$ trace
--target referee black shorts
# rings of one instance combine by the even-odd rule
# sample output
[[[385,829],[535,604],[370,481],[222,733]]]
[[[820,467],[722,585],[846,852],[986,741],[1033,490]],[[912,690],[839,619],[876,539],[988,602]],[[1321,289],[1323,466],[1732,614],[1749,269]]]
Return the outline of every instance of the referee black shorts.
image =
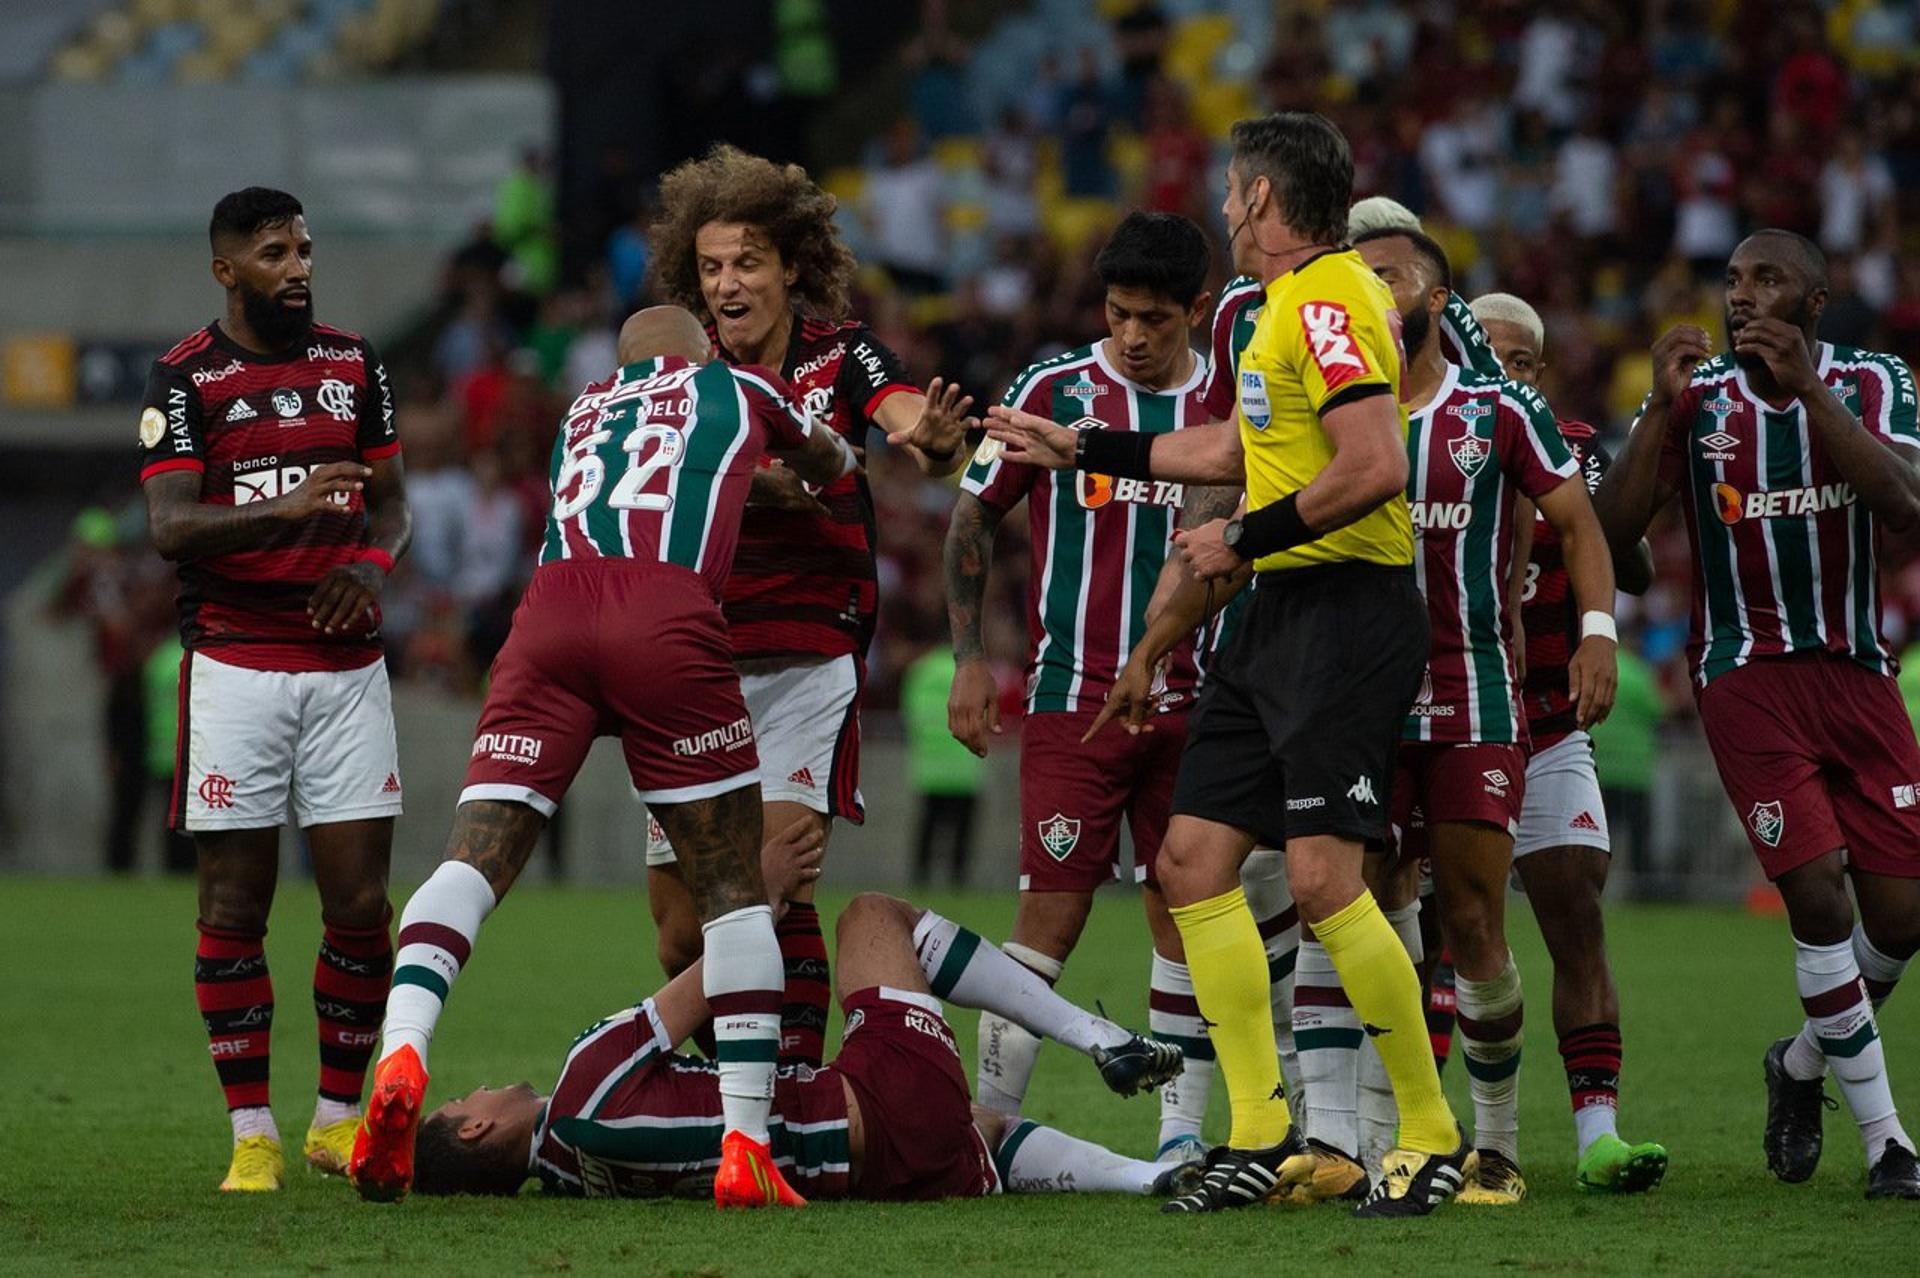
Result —
[[[1330,834],[1383,848],[1388,840],[1390,796],[1397,745],[1428,661],[1429,627],[1426,606],[1411,569],[1352,562],[1262,573],[1250,602],[1191,714],[1171,811],[1240,828],[1267,846],[1283,847],[1287,839]]]

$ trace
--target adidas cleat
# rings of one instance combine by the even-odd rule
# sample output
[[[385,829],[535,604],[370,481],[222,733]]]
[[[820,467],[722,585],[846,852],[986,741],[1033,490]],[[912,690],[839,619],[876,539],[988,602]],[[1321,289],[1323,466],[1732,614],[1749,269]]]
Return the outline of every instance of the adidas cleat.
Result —
[[[1867,1199],[1920,1199],[1920,1162],[1913,1151],[1890,1138],[1886,1143],[1880,1158],[1869,1171],[1866,1195]]]
[[[229,1170],[218,1188],[223,1192],[268,1192],[280,1190],[284,1180],[284,1157],[279,1141],[270,1136],[256,1135],[240,1139],[234,1144]]]
[[[1461,1191],[1477,1158],[1462,1130],[1457,1148],[1447,1155],[1400,1149],[1391,1150],[1383,1161],[1382,1174],[1365,1200],[1355,1209],[1354,1216],[1366,1218],[1393,1218],[1426,1216]]]
[[[1578,1161],[1576,1184],[1585,1191],[1626,1194],[1645,1192],[1659,1186],[1667,1170],[1668,1154],[1663,1146],[1650,1142],[1630,1145],[1616,1135],[1608,1134],[1598,1138]]]
[[[1184,1071],[1184,1057],[1180,1047],[1171,1043],[1149,1039],[1136,1034],[1115,1048],[1095,1048],[1093,1058],[1106,1085],[1116,1094],[1126,1096],[1152,1090],[1179,1076]]]
[[[728,1131],[723,1138],[721,1160],[713,1182],[713,1200],[717,1208],[805,1207],[808,1201],[789,1186],[775,1163],[768,1146],[752,1139],[739,1131]]]
[[[1524,1200],[1527,1190],[1523,1175],[1515,1162],[1500,1152],[1483,1150],[1479,1152],[1477,1172],[1459,1191],[1458,1201],[1463,1204],[1478,1206],[1513,1206]]]
[[[1785,1059],[1792,1037],[1777,1040],[1764,1055],[1763,1069],[1767,1093],[1767,1112],[1763,1141],[1768,1167],[1779,1180],[1795,1184],[1809,1179],[1819,1163],[1823,1146],[1823,1108],[1837,1108],[1837,1102],[1825,1094],[1822,1079],[1797,1080],[1787,1072]]]
[[[326,1175],[345,1176],[361,1120],[357,1115],[322,1127],[309,1127],[303,1145],[303,1157],[308,1166]]]
[[[1169,1213],[1205,1213],[1255,1205],[1270,1199],[1313,1175],[1313,1155],[1296,1128],[1290,1128],[1285,1138],[1274,1146],[1249,1151],[1218,1146],[1208,1154],[1200,1184],[1191,1191],[1167,1201],[1160,1210]]]
[[[1179,1161],[1166,1165],[1153,1181],[1148,1191],[1149,1196],[1172,1199],[1184,1197],[1194,1193],[1200,1189],[1206,1172],[1203,1159]]]
[[[414,1048],[404,1045],[377,1063],[367,1110],[358,1127],[348,1165],[348,1176],[363,1200],[395,1203],[407,1195],[412,1183],[414,1142],[421,1116],[428,1076]]]

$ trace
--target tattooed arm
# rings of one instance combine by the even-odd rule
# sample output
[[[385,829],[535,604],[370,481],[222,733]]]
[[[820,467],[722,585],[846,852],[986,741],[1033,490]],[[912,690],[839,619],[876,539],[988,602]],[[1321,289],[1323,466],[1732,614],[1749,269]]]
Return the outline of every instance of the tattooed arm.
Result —
[[[1241,503],[1243,490],[1234,486],[1188,484],[1177,526],[1183,529],[1195,528],[1216,519],[1233,518]],[[1144,619],[1150,625],[1165,609],[1183,580],[1191,577],[1180,556],[1170,553],[1165,561],[1146,609]]]
[[[950,625],[957,669],[949,699],[949,726],[953,736],[980,757],[986,755],[989,733],[999,734],[997,685],[984,646],[981,615],[996,530],[1004,512],[964,490],[957,497],[943,549]]]

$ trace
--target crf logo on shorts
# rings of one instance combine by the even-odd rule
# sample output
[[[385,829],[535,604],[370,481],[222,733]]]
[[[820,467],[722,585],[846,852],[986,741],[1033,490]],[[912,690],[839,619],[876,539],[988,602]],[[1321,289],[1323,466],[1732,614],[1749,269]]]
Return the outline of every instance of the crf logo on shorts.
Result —
[[[1312,355],[1328,388],[1335,389],[1369,371],[1369,366],[1350,333],[1350,317],[1344,305],[1330,302],[1303,303],[1299,309]]]

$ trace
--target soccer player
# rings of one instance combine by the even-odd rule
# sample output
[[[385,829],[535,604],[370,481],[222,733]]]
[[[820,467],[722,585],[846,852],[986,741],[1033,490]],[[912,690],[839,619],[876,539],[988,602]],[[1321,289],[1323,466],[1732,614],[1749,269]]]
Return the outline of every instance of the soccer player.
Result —
[[[1426,651],[1426,609],[1413,579],[1404,414],[1393,394],[1401,371],[1389,292],[1344,242],[1353,163],[1345,138],[1326,119],[1301,112],[1236,123],[1225,208],[1237,267],[1266,281],[1268,296],[1238,370],[1238,420],[1157,435],[1074,430],[1000,405],[989,428],[1009,460],[1143,480],[1245,484],[1248,514],[1179,533],[1182,554],[1200,580],[1230,577],[1251,563],[1262,575],[1246,614],[1203,691],[1182,761],[1158,869],[1233,1106],[1230,1144],[1212,1154],[1203,1188],[1167,1204],[1172,1211],[1207,1211],[1252,1204],[1312,1175],[1314,1161],[1282,1095],[1263,947],[1236,877],[1255,842],[1285,847],[1290,885],[1302,919],[1321,938],[1365,1022],[1375,1027],[1401,1115],[1400,1143],[1359,1215],[1425,1215],[1458,1191],[1470,1149],[1445,1100],[1424,1034],[1420,994],[1410,959],[1363,883],[1363,849],[1388,837],[1385,803],[1398,731],[1419,684]],[[1107,707],[1139,728],[1151,704],[1147,688],[1116,685]],[[1149,630],[1170,652],[1198,622],[1170,607]]]
[[[1876,537],[1883,531],[1910,536],[1920,522],[1920,442],[1913,375],[1896,356],[1820,342],[1816,333],[1828,298],[1824,255],[1800,235],[1768,228],[1738,244],[1725,270],[1725,321],[1731,349],[1714,356],[1708,334],[1691,324],[1673,327],[1654,343],[1654,386],[1623,451],[1602,481],[1595,502],[1617,554],[1631,549],[1658,510],[1680,495],[1696,562],[1690,654],[1700,718],[1723,783],[1763,869],[1782,893],[1795,946],[1797,985],[1807,1019],[1798,1034],[1775,1042],[1765,1055],[1768,1110],[1764,1142],[1769,1166],[1783,1181],[1802,1182],[1814,1172],[1822,1149],[1823,1076],[1830,1067],[1864,1140],[1869,1198],[1920,1198],[1920,1165],[1894,1106],[1874,1013],[1920,945],[1920,753],[1893,677],[1895,659],[1879,631]]]
[[[394,975],[369,1110],[356,1140],[349,1171],[364,1198],[396,1200],[410,1187],[413,1141],[427,1082],[427,1049],[450,986],[468,961],[482,922],[511,886],[597,735],[619,733],[633,785],[680,848],[711,953],[702,984],[713,1009],[727,1145],[713,1195],[721,1207],[792,1202],[766,1147],[782,992],[782,957],[760,881],[761,806],[754,726],[741,699],[718,606],[753,468],[763,449],[779,450],[803,478],[822,484],[850,474],[856,459],[834,432],[815,429],[790,401],[778,376],[719,364],[697,319],[678,307],[657,307],[629,318],[619,339],[620,370],[577,397],[556,440],[552,468],[553,501],[537,569],[494,666],[445,860],[403,910]]]
[[[234,1145],[223,1191],[271,1191],[284,1182],[284,1159],[269,1103],[269,1050],[274,1001],[263,945],[278,869],[278,830],[289,808],[307,837],[325,927],[312,986],[320,1033],[319,1097],[303,1148],[308,1163],[331,1174],[344,1170],[392,958],[386,888],[393,819],[402,810],[397,748],[380,635],[379,597],[386,576],[410,541],[411,524],[388,376],[370,344],[356,334],[314,322],[311,239],[300,202],[285,192],[249,187],[221,198],[211,217],[212,273],[226,293],[225,315],[174,346],[152,366],[140,421],[141,475],[153,545],[179,565],[182,665],[176,774],[169,823],[193,835],[198,854],[199,904],[195,991],[231,1120]]]
[[[971,1104],[955,1038],[943,1015],[941,1000],[988,1009],[1072,1046],[1098,1063],[1104,1083],[1123,1096],[1156,1084],[1181,1068],[1178,1049],[1148,1042],[1061,999],[1046,982],[967,929],[894,898],[871,893],[856,897],[837,919],[837,976],[846,1029],[839,1056],[823,1068],[787,1067],[777,1073],[772,1127],[774,1159],[809,1198],[912,1202],[1013,1192],[1108,1192],[1164,1195],[1199,1178],[1197,1169],[1132,1159],[1036,1123]],[[712,1014],[699,977],[709,954],[644,1002],[600,1021],[576,1039],[549,1094],[540,1096],[529,1085],[479,1090],[441,1106],[421,1126],[417,1182],[419,1193],[513,1194],[532,1176],[551,1194],[578,1197],[651,1197],[699,1194],[721,1158],[722,1099],[713,1065],[673,1049]]]
[[[1032,642],[1021,742],[1020,897],[1007,953],[1051,983],[1058,979],[1087,922],[1096,888],[1119,875],[1121,824],[1129,824],[1154,952],[1151,1000],[1164,1013],[1185,1017],[1177,1041],[1210,1068],[1204,1022],[1195,1014],[1180,941],[1154,874],[1196,674],[1190,643],[1172,653],[1159,687],[1155,731],[1134,736],[1114,731],[1085,739],[1115,674],[1146,627],[1145,613],[1169,549],[1184,489],[1176,483],[1046,471],[1000,461],[998,442],[986,440],[967,470],[949,523],[944,560],[957,669],[948,703],[954,737],[983,757],[997,724],[997,684],[983,645],[981,614],[997,526],[1024,499],[1030,510],[1029,624]],[[1211,300],[1204,286],[1212,255],[1200,227],[1177,214],[1136,212],[1120,222],[1094,264],[1104,288],[1109,337],[1035,364],[1014,378],[1004,402],[1076,429],[1158,434],[1207,420],[1200,396],[1208,367],[1188,340]],[[988,1015],[979,1024],[977,1077],[981,1104],[1007,1114],[1019,1113],[1041,1041],[1008,1018]],[[1162,1098],[1161,1154],[1202,1156],[1198,1135],[1206,1097],[1200,1085],[1197,1113],[1180,1092]]]
[[[658,284],[666,299],[700,316],[722,361],[775,369],[790,385],[801,409],[856,446],[877,429],[933,476],[958,469],[971,400],[935,378],[924,394],[910,382],[900,359],[863,324],[845,319],[855,263],[832,221],[836,202],[801,170],[722,146],[664,176],[652,236]],[[761,752],[767,829],[785,829],[798,820],[811,821],[826,838],[833,819],[864,820],[859,787],[859,692],[877,610],[874,507],[863,470],[813,491],[791,469],[768,462],[756,473],[722,607]],[[668,839],[648,839],[649,893],[664,968],[677,973],[702,951],[698,916]],[[818,1064],[824,1026],[796,1025],[782,1056]],[[820,977],[827,957],[822,953],[796,960]],[[811,909],[810,892],[787,916],[797,926]]]
[[[1607,958],[1601,903],[1610,864],[1608,828],[1590,737],[1578,723],[1568,675],[1580,618],[1562,544],[1552,524],[1541,518],[1533,523],[1530,558],[1521,595],[1525,652],[1523,697],[1531,748],[1514,850],[1515,867],[1554,964],[1553,1021],[1572,1099],[1577,1143],[1576,1181],[1584,1188],[1606,1192],[1636,1193],[1655,1187],[1666,1173],[1667,1152],[1652,1141],[1630,1145],[1617,1134],[1622,1045],[1618,993]],[[1471,308],[1510,380],[1536,389],[1544,366],[1544,325],[1530,304],[1512,294],[1490,293],[1475,299]],[[1580,468],[1590,493],[1611,461],[1592,425],[1561,419],[1556,424]],[[1631,593],[1641,594],[1652,581],[1652,556],[1643,540],[1624,561],[1615,561],[1616,584]]]
[[[1578,726],[1599,722],[1611,707],[1615,682],[1614,579],[1606,541],[1592,512],[1585,484],[1543,398],[1527,386],[1461,369],[1442,354],[1437,322],[1452,294],[1450,266],[1441,247],[1420,231],[1393,227],[1356,236],[1354,247],[1394,293],[1408,361],[1399,392],[1408,411],[1409,501],[1417,546],[1416,575],[1427,602],[1432,637],[1427,669],[1404,729],[1394,775],[1394,823],[1405,830],[1420,808],[1442,924],[1455,965],[1460,1025],[1476,1115],[1477,1180],[1461,1201],[1512,1205],[1526,1195],[1517,1155],[1518,1088],[1523,1010],[1520,976],[1504,937],[1504,906],[1526,776],[1526,740],[1508,610],[1519,497],[1530,500],[1559,537],[1581,618],[1582,637],[1567,663],[1568,691]]]

